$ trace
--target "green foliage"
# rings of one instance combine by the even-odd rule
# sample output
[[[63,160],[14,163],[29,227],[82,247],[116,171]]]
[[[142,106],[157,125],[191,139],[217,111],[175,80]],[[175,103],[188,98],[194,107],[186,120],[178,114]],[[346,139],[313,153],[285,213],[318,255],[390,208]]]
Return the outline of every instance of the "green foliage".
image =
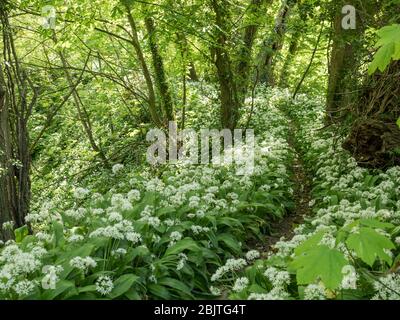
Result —
[[[29,233],[28,227],[26,225],[24,226],[14,230],[15,237],[15,241],[20,244]]]
[[[392,60],[400,60],[400,25],[398,24],[388,26],[384,27],[377,31],[377,34],[379,38],[378,42],[376,44],[376,48],[379,48],[377,52],[374,57],[374,59],[371,63],[368,70],[370,75],[374,73],[378,69],[382,72],[386,70],[387,66],[391,63]]]
[[[376,259],[379,258],[391,265],[393,259],[385,251],[385,249],[390,250],[395,248],[394,244],[386,237],[380,234],[373,229],[365,227],[361,227],[357,233],[350,234],[346,242],[349,248],[355,251],[358,257],[370,266],[372,267]]]
[[[315,283],[317,280],[321,280],[328,289],[335,289],[339,287],[343,278],[342,270],[348,263],[343,254],[337,250],[323,245],[315,246],[311,249],[303,252],[295,258],[291,266],[296,269],[297,279],[297,283],[300,285]]]

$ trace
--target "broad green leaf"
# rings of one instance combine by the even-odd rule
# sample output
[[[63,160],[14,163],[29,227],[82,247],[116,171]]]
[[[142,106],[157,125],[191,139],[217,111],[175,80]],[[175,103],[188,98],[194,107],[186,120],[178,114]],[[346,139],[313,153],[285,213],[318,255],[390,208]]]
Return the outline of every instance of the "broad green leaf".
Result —
[[[385,71],[385,70],[390,63],[395,52],[395,47],[394,43],[388,43],[379,49],[375,55],[374,59],[371,63],[368,71],[370,75],[373,74],[378,68],[381,72]]]
[[[173,278],[168,277],[166,278],[159,279],[157,283],[160,285],[166,286],[176,290],[178,293],[182,293],[185,298],[194,299],[194,297],[191,293],[191,290],[187,285],[180,281]]]
[[[56,287],[55,289],[47,290],[43,293],[41,299],[44,300],[53,300],[62,294],[67,292],[67,291],[75,288],[75,286],[74,282],[69,281],[65,280],[61,280],[57,282]]]
[[[150,293],[156,297],[166,300],[168,300],[172,297],[171,296],[168,290],[163,286],[156,284],[151,284],[147,286],[147,287]]]
[[[238,254],[242,251],[241,250],[240,246],[238,246],[238,242],[237,241],[232,235],[227,233],[224,233],[217,236],[218,242],[223,242],[228,248],[232,250],[233,253]]]
[[[200,250],[198,246],[194,240],[190,238],[186,238],[179,241],[175,244],[167,249],[165,254],[166,256],[169,255],[178,254],[184,251],[185,250],[196,251]]]
[[[300,285],[305,285],[314,283],[320,279],[328,289],[335,289],[339,287],[343,278],[342,270],[344,266],[348,265],[348,262],[342,253],[335,249],[332,249],[327,246],[323,245],[321,246],[316,246],[312,249],[295,258],[291,265],[296,269],[296,273],[297,283]]]
[[[53,242],[55,247],[56,247],[61,243],[64,241],[64,230],[63,225],[56,221],[55,221],[52,223],[54,232],[54,237]]]
[[[397,124],[400,129],[400,118],[399,118],[396,123],[397,123]]]
[[[26,236],[28,236],[29,232],[29,230],[27,226],[25,225],[19,228],[14,230],[15,238],[15,240],[17,243],[21,243]]]
[[[114,287],[110,294],[109,295],[110,298],[115,299],[115,298],[119,297],[128,291],[132,286],[139,278],[139,276],[132,274],[125,274],[118,278],[114,283]]]
[[[297,247],[294,249],[296,255],[299,255],[307,251],[308,251],[318,245],[319,243],[322,239],[325,233],[325,231],[320,231],[305,241]]]
[[[358,233],[354,233],[349,236],[346,242],[348,247],[356,252],[358,257],[370,266],[372,267],[377,258],[381,258],[381,259],[389,264],[393,263],[392,262],[392,258],[383,250],[386,249],[388,250],[396,248],[395,247],[391,240],[375,231],[376,230],[366,227],[361,227]]]
[[[96,285],[89,285],[84,287],[78,288],[77,288],[79,293],[91,292],[95,292],[96,290]]]
[[[377,42],[376,47],[380,47],[390,42],[400,42],[400,37],[399,39],[400,31],[400,25],[398,24],[392,24],[394,25],[386,26],[377,31],[377,34],[380,38],[381,39]]]
[[[387,230],[388,229],[392,229],[396,226],[392,225],[394,224],[382,222],[375,219],[360,219],[360,224],[367,227],[376,228]]]
[[[391,62],[391,60],[400,60],[400,24],[392,24],[394,25],[386,26],[377,31],[377,35],[379,36],[379,39],[375,46],[375,47],[380,49],[376,53],[374,59],[371,63],[368,71],[370,75],[374,73],[377,69],[383,72]]]

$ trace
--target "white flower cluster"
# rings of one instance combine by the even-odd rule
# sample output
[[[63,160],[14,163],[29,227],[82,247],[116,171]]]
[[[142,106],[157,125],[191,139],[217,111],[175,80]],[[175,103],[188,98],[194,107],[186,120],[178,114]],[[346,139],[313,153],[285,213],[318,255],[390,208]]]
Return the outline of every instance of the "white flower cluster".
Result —
[[[249,284],[249,279],[245,277],[243,277],[236,279],[236,280],[232,289],[232,290],[236,292],[240,292],[246,289],[246,288]]]
[[[109,276],[100,276],[96,281],[95,283],[96,291],[100,293],[101,295],[105,296],[112,292],[113,288],[114,288],[114,284],[112,280]]]
[[[219,267],[213,275],[212,274],[211,281],[213,282],[221,279],[225,274],[229,272],[238,271],[245,267],[247,264],[246,260],[242,259],[228,259],[225,264],[224,266]]]
[[[78,256],[76,257],[75,257],[70,260],[70,265],[73,267],[83,271],[86,273],[88,272],[89,268],[95,268],[97,265],[96,261],[92,258],[88,256],[83,258]]]
[[[85,198],[90,194],[90,190],[84,188],[80,188],[80,187],[75,189],[73,194],[75,198],[80,200]]]
[[[112,171],[114,175],[116,175],[121,172],[124,168],[124,165],[120,164],[116,164],[112,167]]]
[[[380,278],[374,282],[374,287],[377,293],[376,294],[372,299],[375,300],[400,300],[400,275],[398,274],[390,274],[388,275]]]
[[[251,250],[246,253],[246,258],[249,262],[257,259],[260,257],[260,252],[256,250]]]

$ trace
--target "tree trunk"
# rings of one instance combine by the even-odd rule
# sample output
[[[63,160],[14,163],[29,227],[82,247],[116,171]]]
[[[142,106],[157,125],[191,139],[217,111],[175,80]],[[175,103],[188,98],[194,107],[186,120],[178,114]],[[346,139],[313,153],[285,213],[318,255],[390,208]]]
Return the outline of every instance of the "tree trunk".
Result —
[[[298,30],[293,35],[290,43],[288,52],[283,66],[279,77],[279,87],[283,88],[288,86],[288,80],[289,68],[292,63],[293,63],[295,56],[299,46],[299,42],[301,34]]]
[[[148,93],[148,97],[149,111],[151,118],[154,124],[159,127],[166,125],[163,121],[159,114],[156,101],[156,97],[154,89],[153,82],[150,72],[149,68],[146,61],[139,41],[137,28],[136,23],[131,13],[131,8],[125,1],[124,3],[125,7],[128,21],[131,28],[131,32],[132,44],[134,48],[135,52],[140,64],[146,84]]]
[[[238,93],[239,97],[243,103],[246,97],[248,91],[250,70],[252,61],[252,55],[253,45],[256,38],[259,27],[257,20],[258,17],[261,13],[263,4],[271,0],[251,0],[250,6],[248,12],[252,23],[246,26],[242,36],[242,40],[239,46],[237,61],[236,71],[237,77],[237,85]]]
[[[199,78],[194,64],[192,60],[189,64],[189,74],[190,80],[194,82],[198,82],[199,80]]]
[[[361,84],[355,80],[362,78],[360,71],[363,57],[366,54],[364,46],[365,42],[363,35],[369,24],[376,8],[375,4],[373,0],[364,1],[362,10],[357,10],[357,24],[355,30],[345,30],[342,26],[342,20],[344,16],[341,11],[344,4],[354,5],[358,9],[358,2],[355,0],[338,3],[334,2],[333,35],[333,40],[329,65],[329,75],[326,108],[328,121],[334,121],[343,115],[345,110],[350,110],[356,102]]]
[[[216,32],[215,46],[212,48],[215,53],[215,64],[217,71],[217,75],[220,88],[221,110],[221,124],[224,129],[229,129],[233,130],[235,128],[238,118],[238,113],[240,104],[237,90],[236,89],[235,81],[231,66],[231,61],[227,46],[228,21],[229,17],[229,12],[226,5],[224,5],[218,0],[211,0],[213,10],[215,14]]]
[[[28,214],[31,194],[30,187],[30,169],[31,161],[29,147],[29,137],[27,123],[37,99],[38,92],[21,66],[19,62],[13,36],[13,30],[9,23],[7,7],[3,8],[4,4],[0,4],[0,17],[2,30],[3,48],[3,55],[2,60],[8,62],[1,66],[0,75],[0,224],[11,220],[16,228],[23,226],[25,223],[25,216]],[[1,232],[1,237],[8,239],[13,236],[11,232]]]
[[[12,164],[12,156],[11,135],[9,123],[9,102],[6,85],[2,68],[1,65],[0,74],[0,229],[1,227],[4,222],[15,221],[18,219],[16,215],[17,210],[15,182],[14,177],[14,168]],[[11,234],[1,229],[0,230],[0,235],[3,240],[11,239]]]
[[[63,66],[63,70],[66,77],[69,85],[72,89],[72,96],[78,113],[78,117],[86,134],[89,141],[90,145],[94,152],[96,152],[105,166],[110,168],[110,164],[105,154],[96,141],[94,136],[90,119],[89,115],[86,109],[81,100],[80,96],[73,80],[72,76],[69,71],[69,66],[64,54],[61,50],[58,52]],[[54,32],[53,36],[54,42],[58,43]]]
[[[149,44],[152,56],[152,62],[155,74],[155,79],[156,83],[162,102],[162,108],[165,122],[172,121],[174,118],[174,109],[173,102],[169,87],[166,76],[163,60],[159,52],[159,49],[155,38],[156,32],[153,19],[150,17],[145,17],[145,23],[148,34],[149,40]]]
[[[275,26],[273,32],[265,39],[258,55],[257,62],[257,67],[259,71],[259,77],[261,83],[273,85],[274,83],[272,67],[273,65],[273,60],[277,52],[282,49],[284,38],[286,31],[286,27],[287,21],[290,15],[290,11],[296,3],[296,0],[282,0],[282,4],[280,8],[275,22]]]

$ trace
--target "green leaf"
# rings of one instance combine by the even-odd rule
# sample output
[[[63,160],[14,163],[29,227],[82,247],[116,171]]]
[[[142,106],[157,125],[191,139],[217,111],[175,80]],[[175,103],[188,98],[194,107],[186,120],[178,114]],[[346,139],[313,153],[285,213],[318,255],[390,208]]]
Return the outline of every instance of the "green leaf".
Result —
[[[54,247],[56,247],[61,243],[64,241],[64,230],[63,225],[56,221],[55,221],[51,224],[53,225],[54,235],[53,244],[54,242]]]
[[[187,285],[180,281],[173,278],[167,277],[168,278],[163,278],[158,280],[158,284],[161,285],[169,287],[175,290],[179,293],[183,293],[183,298],[188,299],[194,299],[194,297],[191,293],[191,290]]]
[[[21,243],[26,236],[28,236],[29,232],[29,230],[27,226],[25,225],[19,228],[14,230],[15,238],[15,240],[17,243]]]
[[[392,225],[394,224],[382,222],[375,219],[360,219],[359,221],[361,225],[368,227],[374,228],[385,229],[383,230],[392,229],[396,226]]]
[[[370,266],[372,267],[377,258],[381,258],[382,260],[386,262],[390,265],[392,261],[391,257],[383,249],[394,249],[395,247],[391,240],[375,231],[376,230],[366,227],[361,227],[358,233],[354,233],[349,236],[346,242],[348,247],[356,252],[358,257]]]
[[[159,298],[166,300],[169,300],[171,297],[169,291],[164,287],[160,285],[156,284],[151,284],[147,286],[149,293],[150,293],[156,297]]]
[[[241,250],[240,246],[238,246],[238,242],[232,235],[227,233],[224,233],[217,236],[218,242],[223,242],[233,253],[238,254],[242,251]]]
[[[297,283],[300,285],[305,285],[314,283],[318,280],[321,280],[328,289],[335,289],[339,287],[343,278],[342,270],[344,266],[348,265],[348,262],[342,253],[335,249],[332,249],[324,245],[322,246],[317,246],[310,250],[295,258],[291,265],[292,267],[296,269],[296,273]]]
[[[75,288],[75,286],[74,282],[69,281],[65,280],[59,280],[61,281],[57,282],[56,287],[55,289],[47,290],[43,293],[41,299],[44,300],[52,300],[56,298],[62,294],[65,293],[70,290]]]
[[[79,293],[94,292],[96,291],[96,285],[89,285],[84,287],[78,288],[77,288]]]
[[[125,274],[118,278],[114,283],[114,287],[112,291],[108,296],[112,299],[119,297],[128,291],[132,286],[139,278],[139,276],[132,274]]]
[[[397,124],[400,129],[400,118],[399,118],[396,123],[397,123]]]
[[[392,59],[395,60],[400,60],[400,24],[392,24],[394,25],[386,26],[377,31],[377,35],[379,36],[379,39],[375,46],[375,47],[380,49],[376,53],[374,59],[371,63],[368,71],[370,75],[374,73],[377,69],[383,72],[387,67],[390,63]]]
[[[385,71],[385,70],[390,63],[395,52],[395,47],[394,43],[388,43],[388,44],[380,48],[375,55],[374,59],[371,63],[368,71],[370,75],[374,73],[378,68],[381,72]]]
[[[196,251],[200,250],[200,249],[194,240],[190,238],[186,238],[179,241],[174,245],[170,247],[167,249],[165,254],[166,256],[169,255],[178,254],[184,251],[185,250]]]
[[[295,248],[295,250],[294,250],[296,255],[300,255],[305,252],[308,251],[318,245],[321,240],[326,232],[324,231],[320,231],[314,235],[302,243],[302,244]]]

